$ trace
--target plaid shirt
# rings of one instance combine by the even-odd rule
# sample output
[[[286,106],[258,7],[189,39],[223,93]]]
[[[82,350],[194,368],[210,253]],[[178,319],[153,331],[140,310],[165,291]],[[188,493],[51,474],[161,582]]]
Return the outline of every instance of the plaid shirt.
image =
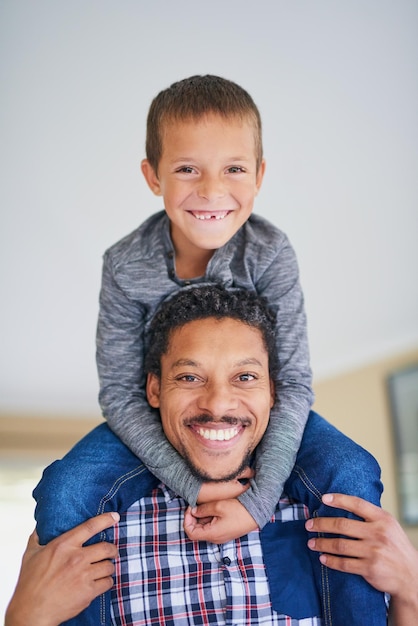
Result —
[[[173,626],[211,625],[244,626],[268,625],[287,626],[318,626],[323,623],[321,618],[313,616],[302,620],[293,619],[284,615],[280,615],[272,609],[268,582],[263,561],[259,532],[255,531],[239,539],[220,545],[203,542],[193,542],[185,536],[183,529],[185,502],[164,486],[160,485],[149,497],[142,498],[131,506],[115,528],[115,541],[119,551],[119,558],[116,562],[115,584],[112,590],[112,624],[130,626],[169,624]],[[291,503],[284,499],[279,502],[274,519],[277,523],[308,518],[308,513],[303,505]]]

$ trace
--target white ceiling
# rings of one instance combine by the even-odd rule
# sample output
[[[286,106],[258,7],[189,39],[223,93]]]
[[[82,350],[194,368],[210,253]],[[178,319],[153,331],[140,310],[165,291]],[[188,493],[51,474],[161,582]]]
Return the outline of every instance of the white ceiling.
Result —
[[[94,358],[94,340],[102,252],[161,206],[142,182],[138,164],[143,156],[145,116],[152,96],[173,81],[195,73],[215,73],[236,81],[251,92],[263,116],[267,174],[255,209],[286,231],[297,251],[306,298],[314,374],[317,379],[418,344],[418,36],[418,3],[405,0],[354,0],[344,3],[322,0],[240,2],[213,0],[209,3],[113,1],[21,0],[0,4],[1,144],[0,311],[1,339],[0,411],[44,411],[52,414],[97,412],[97,383]]]

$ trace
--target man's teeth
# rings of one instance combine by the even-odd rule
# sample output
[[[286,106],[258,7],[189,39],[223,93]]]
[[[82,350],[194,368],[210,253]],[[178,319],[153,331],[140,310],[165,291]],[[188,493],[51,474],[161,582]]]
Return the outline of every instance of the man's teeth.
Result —
[[[206,214],[200,213],[193,213],[194,217],[200,220],[209,220],[213,219],[217,220],[221,220],[225,218],[227,214],[227,212],[223,212],[221,213]]]
[[[238,427],[232,427],[230,428],[221,430],[213,429],[209,429],[199,428],[198,433],[205,439],[213,441],[227,441],[235,437],[238,433]]]

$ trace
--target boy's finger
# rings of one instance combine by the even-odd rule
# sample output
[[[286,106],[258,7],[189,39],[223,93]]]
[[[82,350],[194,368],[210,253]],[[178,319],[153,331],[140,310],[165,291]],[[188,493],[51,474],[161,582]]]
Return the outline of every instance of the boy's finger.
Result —
[[[204,530],[202,529],[209,527],[213,518],[195,518],[190,507],[185,511],[184,524],[184,529],[189,539],[198,541],[205,539]]]
[[[237,478],[238,481],[245,479],[250,479],[254,477],[255,473],[253,469],[249,467],[248,467],[243,470],[243,471]]]
[[[209,502],[207,503],[201,504],[194,507],[190,511],[192,516],[197,519],[206,518],[211,518],[219,514],[219,509],[218,502]]]

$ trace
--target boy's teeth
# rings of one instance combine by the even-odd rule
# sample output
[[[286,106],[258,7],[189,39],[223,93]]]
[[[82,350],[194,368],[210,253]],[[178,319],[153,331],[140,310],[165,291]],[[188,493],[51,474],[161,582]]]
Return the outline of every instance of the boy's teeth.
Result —
[[[212,220],[210,219],[220,220],[225,218],[228,212],[224,211],[225,212],[207,213],[197,212],[193,212],[193,216],[198,219],[201,220]]]
[[[238,434],[238,430],[235,426],[227,429],[222,430],[210,429],[199,428],[198,433],[205,439],[215,441],[227,441],[231,439]]]

